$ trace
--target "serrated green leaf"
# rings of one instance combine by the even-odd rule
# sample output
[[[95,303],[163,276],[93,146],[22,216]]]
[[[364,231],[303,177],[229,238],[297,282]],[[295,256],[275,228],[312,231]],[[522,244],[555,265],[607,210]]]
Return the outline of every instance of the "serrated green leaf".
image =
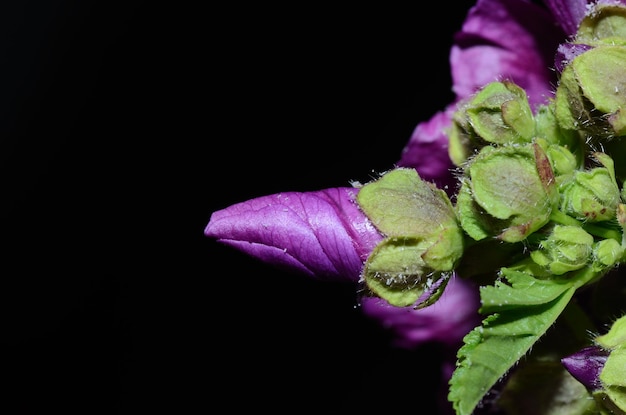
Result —
[[[500,273],[510,284],[499,281],[492,287],[481,288],[482,313],[492,313],[483,320],[482,325],[471,331],[464,339],[464,345],[459,350],[457,356],[457,367],[450,381],[449,398],[458,415],[470,415],[489,391],[529,350],[556,320],[568,304],[577,288],[589,281],[595,275],[589,267],[576,273],[568,279],[552,280],[539,280],[528,274],[503,268]]]
[[[506,284],[501,280],[495,282],[494,286],[489,286],[481,287],[481,296],[482,300],[481,313],[487,314],[511,308],[544,304],[555,299],[572,285],[571,280],[538,279],[527,273],[504,269],[503,272],[506,278],[511,285]]]

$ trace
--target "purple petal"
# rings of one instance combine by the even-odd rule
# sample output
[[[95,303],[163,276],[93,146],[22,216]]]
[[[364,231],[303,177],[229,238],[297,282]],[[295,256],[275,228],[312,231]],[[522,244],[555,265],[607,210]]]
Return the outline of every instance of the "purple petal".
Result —
[[[561,359],[561,362],[572,376],[584,385],[590,390],[596,390],[602,387],[599,377],[608,357],[608,352],[596,346],[589,346],[571,355]]]
[[[576,33],[578,26],[585,15],[587,8],[587,4],[591,3],[591,1],[583,0],[545,0],[544,2],[556,19],[558,24],[562,27],[567,37],[572,36]]]
[[[564,43],[559,46],[556,53],[555,58],[555,67],[560,74],[566,65],[573,59],[577,56],[586,51],[592,48],[592,46],[582,44]]]
[[[595,1],[591,0],[545,0],[544,2],[556,19],[558,24],[562,27],[568,37],[573,37],[577,31],[578,27],[585,15],[589,13],[593,4],[616,5],[626,6],[626,0],[599,0]]]
[[[441,297],[433,304],[421,309],[415,310],[411,307],[395,307],[390,305],[384,300],[378,298],[368,297],[362,299],[361,305],[365,315],[378,321],[393,334],[393,343],[398,347],[410,349],[426,342],[437,341],[447,345],[458,345],[464,336],[480,323],[480,317],[477,311],[480,305],[478,288],[469,281],[453,276],[448,283]]]
[[[260,197],[233,205],[213,213],[205,230],[205,235],[267,263],[319,279],[338,280],[358,282],[363,264],[367,257],[382,237],[359,208],[355,200],[358,189],[350,188],[332,188],[314,192],[289,192]]]
[[[418,124],[409,141],[402,151],[401,158],[397,164],[401,167],[411,167],[416,169],[423,180],[432,181],[440,188],[452,191],[456,189],[453,185],[456,181],[452,173],[454,167],[448,155],[448,139],[446,131],[450,126],[454,108],[450,107],[449,109],[436,113],[429,121]]]
[[[532,108],[536,109],[537,105],[544,103],[551,97],[557,74],[551,68],[554,61],[554,55],[559,43],[565,40],[565,35],[561,28],[556,25],[552,16],[545,8],[523,0],[478,0],[477,4],[470,10],[461,30],[455,37],[455,43],[451,50],[450,59],[452,71],[453,89],[459,99],[470,96],[487,83],[502,80],[510,80],[526,90]]]

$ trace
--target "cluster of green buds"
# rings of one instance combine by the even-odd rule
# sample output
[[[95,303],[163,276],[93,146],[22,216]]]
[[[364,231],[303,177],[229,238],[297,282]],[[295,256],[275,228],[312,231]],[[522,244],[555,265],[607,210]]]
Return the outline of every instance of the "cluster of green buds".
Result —
[[[599,274],[615,266],[624,259],[624,181],[626,173],[616,169],[615,160],[626,156],[626,74],[626,28],[626,7],[604,4],[584,19],[572,44],[582,46],[577,55],[564,65],[554,99],[533,113],[523,89],[511,82],[493,82],[465,101],[454,116],[453,125],[449,132],[451,160],[462,170],[461,186],[458,194],[456,208],[462,228],[474,241],[496,238],[505,242],[524,242],[524,250],[529,250],[534,273],[540,272],[543,276],[562,275],[591,265]]]
[[[457,167],[460,180],[456,195],[452,199],[409,169],[394,169],[360,189],[358,200],[360,207],[386,237],[372,253],[365,265],[362,277],[369,292],[396,306],[425,307],[439,298],[451,273],[496,287],[484,292],[497,299],[503,274],[519,286],[531,285],[530,281],[559,282],[577,280],[573,290],[592,285],[626,260],[626,163],[614,163],[626,158],[626,6],[598,5],[595,12],[586,17],[572,43],[580,52],[564,64],[554,99],[532,111],[525,90],[511,81],[492,82],[460,104],[448,132],[450,158]],[[624,376],[624,355],[620,348],[616,358],[622,366],[616,374],[607,373],[610,384],[618,384],[617,392],[612,389],[610,399],[625,412],[624,384],[615,381],[615,376]],[[557,297],[549,297],[545,303],[557,310]],[[529,350],[531,343],[519,346],[519,350]],[[478,334],[466,341],[479,343]],[[484,303],[482,312],[491,309]]]
[[[361,189],[358,195],[358,203],[375,225],[386,237],[370,255],[363,272],[363,277],[369,289],[376,295],[386,299],[392,305],[402,307],[412,305],[417,309],[430,305],[440,297],[453,270],[463,253],[464,237],[451,202],[446,193],[432,184],[422,180],[414,169],[402,168],[390,171],[378,180],[368,184]]]

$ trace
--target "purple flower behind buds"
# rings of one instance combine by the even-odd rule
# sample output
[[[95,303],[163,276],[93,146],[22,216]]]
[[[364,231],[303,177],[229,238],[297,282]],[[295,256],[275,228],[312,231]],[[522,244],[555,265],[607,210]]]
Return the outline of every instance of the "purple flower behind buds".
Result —
[[[593,47],[589,45],[579,44],[567,43],[559,46],[556,53],[555,58],[555,67],[558,72],[561,73],[566,65],[573,59],[577,56]]]
[[[551,99],[557,73],[554,69],[554,61],[558,46],[574,33],[585,12],[588,1],[547,0],[545,8],[526,0],[479,0],[469,12],[460,32],[456,34],[450,54],[452,89],[456,97],[443,111],[439,111],[429,120],[417,126],[401,154],[398,166],[415,168],[424,180],[432,181],[452,194],[454,177],[448,151],[447,129],[451,126],[456,105],[490,82],[508,80],[525,89],[532,110]],[[267,263],[318,279],[359,282],[365,261],[384,236],[373,225],[356,204],[358,189],[345,187],[303,193],[288,192],[261,197],[233,205],[213,213],[205,230],[205,235]],[[478,290],[467,281],[453,276],[441,297],[434,305],[417,310],[410,308],[389,306],[383,299],[363,298],[362,305],[365,314],[379,321],[394,333],[397,346],[410,347],[433,340],[449,344],[457,343],[477,322]]]
[[[453,276],[447,285],[441,297],[433,304],[422,309],[415,310],[411,307],[392,307],[380,298],[362,298],[361,304],[364,314],[378,321],[394,335],[393,342],[396,347],[411,349],[425,342],[435,341],[452,346],[458,346],[458,342],[473,328],[480,322],[480,317],[477,311],[480,305],[478,290],[472,283]]]
[[[213,213],[205,230],[205,235],[265,262],[318,279],[358,281],[363,264],[382,236],[357,206],[355,199],[359,189],[347,188],[332,188],[314,192],[286,192],[257,198],[233,205]]]
[[[448,141],[446,132],[452,124],[452,117],[459,102],[475,93],[483,86],[493,81],[504,80],[512,81],[524,89],[528,95],[530,105],[534,109],[551,97],[557,74],[552,70],[555,53],[560,42],[564,41],[566,35],[555,22],[553,17],[547,9],[523,0],[478,0],[475,6],[471,8],[461,29],[455,36],[450,55],[451,74],[453,83],[452,89],[456,96],[452,103],[443,110],[438,112],[428,121],[418,124],[402,152],[398,166],[416,168],[423,179],[432,181],[450,193],[456,189],[455,182],[450,172],[453,166],[447,153]],[[554,1],[555,11],[569,19],[568,11],[559,9],[565,5]],[[573,2],[576,9],[575,18],[582,19],[578,12],[580,2]],[[568,20],[567,27],[572,23]]]
[[[585,15],[587,8],[587,4],[592,2],[585,0],[545,0],[544,2],[551,11],[557,20],[557,22],[563,29],[568,37],[576,33],[578,25]]]
[[[411,167],[417,170],[423,180],[434,182],[438,187],[444,189],[451,195],[456,188],[456,181],[452,174],[450,174],[453,165],[448,154],[448,137],[445,131],[449,128],[452,113],[447,111],[437,112],[429,121],[419,124],[413,132],[409,141],[403,149],[400,161],[396,164],[401,167]]]
[[[596,346],[589,346],[569,356],[562,358],[561,361],[570,374],[580,382],[587,388],[592,391],[599,389],[602,387],[599,377],[609,355],[608,351]]]
[[[550,98],[556,75],[552,69],[555,52],[559,44],[565,40],[565,34],[555,23],[553,16],[545,8],[527,1],[515,0],[479,0],[469,13],[460,31],[456,34],[450,57],[453,81],[453,90],[459,98],[465,98],[475,93],[477,89],[491,82],[507,80],[519,85],[527,92],[530,104],[533,109],[539,104],[544,103]]]

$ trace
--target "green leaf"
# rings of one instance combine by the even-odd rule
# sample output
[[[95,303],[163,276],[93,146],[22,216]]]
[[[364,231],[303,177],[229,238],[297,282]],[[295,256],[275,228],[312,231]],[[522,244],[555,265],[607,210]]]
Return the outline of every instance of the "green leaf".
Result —
[[[480,312],[484,314],[492,313],[483,320],[482,325],[471,331],[464,339],[464,344],[459,350],[457,356],[457,367],[450,381],[450,391],[448,396],[458,415],[470,415],[489,391],[529,350],[533,345],[553,324],[568,304],[576,289],[593,278],[595,274],[588,266],[566,279],[539,280],[528,274],[506,268],[501,269],[501,276],[507,280],[510,286],[501,279],[493,286],[481,287],[481,297],[482,305]]]

